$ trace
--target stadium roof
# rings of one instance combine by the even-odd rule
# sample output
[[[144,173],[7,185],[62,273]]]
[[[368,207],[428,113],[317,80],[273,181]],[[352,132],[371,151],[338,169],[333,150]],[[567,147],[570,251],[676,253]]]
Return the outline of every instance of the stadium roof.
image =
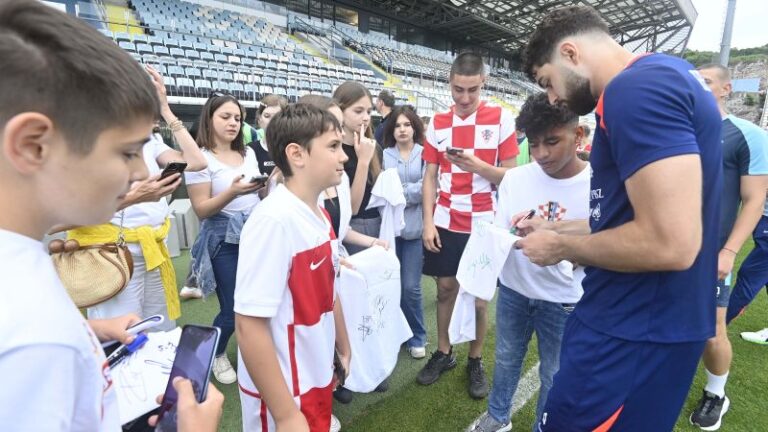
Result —
[[[450,35],[461,35],[453,39],[463,40],[466,44],[496,49],[515,56],[526,43],[535,26],[548,11],[557,7],[576,4],[586,4],[594,7],[609,24],[612,35],[630,50],[638,52],[655,51],[680,53],[685,47],[698,14],[690,0],[366,0],[343,0],[336,3],[346,4],[379,15],[388,16],[419,27]]]

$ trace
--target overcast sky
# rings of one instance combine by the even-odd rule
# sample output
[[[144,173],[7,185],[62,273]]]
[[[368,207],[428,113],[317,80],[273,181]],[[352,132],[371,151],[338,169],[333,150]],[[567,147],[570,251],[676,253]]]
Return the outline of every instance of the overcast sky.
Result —
[[[768,21],[768,0],[737,0],[735,20],[732,37],[731,48],[746,48],[762,46],[768,43]],[[688,46],[689,49],[714,51],[719,51],[719,47],[724,23],[727,0],[692,0],[698,14]]]

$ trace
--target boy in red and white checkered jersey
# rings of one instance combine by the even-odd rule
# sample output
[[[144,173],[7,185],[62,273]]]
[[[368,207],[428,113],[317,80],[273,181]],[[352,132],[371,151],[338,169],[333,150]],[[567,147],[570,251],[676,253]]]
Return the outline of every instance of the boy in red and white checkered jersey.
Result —
[[[518,151],[513,114],[499,107],[488,105],[480,100],[481,90],[486,78],[482,57],[473,53],[463,53],[455,59],[451,68],[449,83],[455,104],[449,112],[436,114],[428,126],[422,157],[427,165],[423,181],[424,230],[423,239],[425,250],[423,274],[437,277],[438,297],[437,315],[438,347],[427,364],[418,374],[417,381],[425,386],[438,380],[441,373],[457,366],[448,337],[448,328],[459,285],[456,276],[458,265],[474,223],[481,221],[493,222],[495,206],[494,196],[495,186],[500,183],[507,169],[515,166]],[[478,300],[476,305],[477,315],[477,337],[470,345],[468,365],[470,395],[474,398],[484,398],[489,390],[481,360],[483,340],[486,330],[486,302]]]

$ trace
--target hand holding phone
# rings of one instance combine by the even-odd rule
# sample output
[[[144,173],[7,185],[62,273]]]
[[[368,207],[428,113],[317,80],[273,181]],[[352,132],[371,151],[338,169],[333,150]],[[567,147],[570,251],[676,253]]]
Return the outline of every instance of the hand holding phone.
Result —
[[[161,180],[173,174],[182,174],[186,168],[188,164],[185,162],[170,162],[165,168],[162,172],[160,178]]]
[[[258,184],[262,186],[265,185],[269,178],[269,176],[265,174],[260,174],[257,176],[252,176],[249,182]]]
[[[168,384],[160,406],[156,431],[165,432],[173,432],[178,430],[179,394],[174,384],[174,379],[178,377],[185,378],[190,381],[197,402],[205,402],[213,362],[220,335],[220,329],[213,327],[190,325],[184,325],[171,371]]]
[[[446,151],[447,153],[451,155],[457,155],[463,153],[463,149],[462,148],[448,147],[447,146]]]

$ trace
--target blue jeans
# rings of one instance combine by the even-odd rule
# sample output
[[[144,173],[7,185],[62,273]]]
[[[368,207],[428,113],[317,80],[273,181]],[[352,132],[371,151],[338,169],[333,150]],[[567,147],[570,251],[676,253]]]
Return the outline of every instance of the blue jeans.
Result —
[[[423,259],[423,248],[421,239],[405,240],[397,236],[395,245],[397,256],[401,265],[401,297],[400,306],[413,333],[413,337],[407,341],[408,347],[424,347],[427,341],[426,330],[424,325],[421,282]]]
[[[501,284],[496,308],[496,332],[495,365],[492,390],[489,399],[488,411],[493,418],[501,422],[509,421],[513,395],[516,391],[528,345],[534,330],[537,336],[540,363],[539,372],[541,384],[540,394],[537,404],[536,419],[541,416],[548,393],[553,383],[553,377],[559,368],[560,348],[566,321],[572,310],[572,305],[566,305],[528,298]]]
[[[221,329],[221,335],[216,355],[223,354],[226,350],[228,342],[235,329],[234,306],[234,299],[236,276],[239,252],[239,245],[225,242],[221,242],[211,261],[213,271],[216,284],[216,293],[220,306],[220,311],[214,319],[213,324]]]

